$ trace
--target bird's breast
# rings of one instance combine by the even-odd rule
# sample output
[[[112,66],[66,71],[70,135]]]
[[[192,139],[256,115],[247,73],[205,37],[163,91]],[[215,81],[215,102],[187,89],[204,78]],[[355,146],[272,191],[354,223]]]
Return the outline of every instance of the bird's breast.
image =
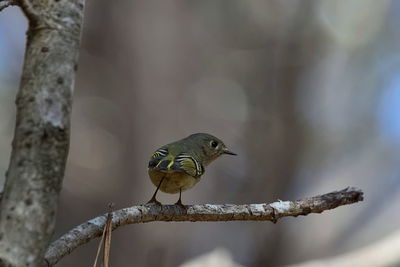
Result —
[[[156,187],[160,184],[161,180],[163,179],[160,189],[163,192],[172,194],[179,193],[180,190],[184,191],[191,188],[200,181],[200,178],[195,178],[185,173],[171,170],[164,170],[160,171],[149,169],[149,175],[152,182]]]

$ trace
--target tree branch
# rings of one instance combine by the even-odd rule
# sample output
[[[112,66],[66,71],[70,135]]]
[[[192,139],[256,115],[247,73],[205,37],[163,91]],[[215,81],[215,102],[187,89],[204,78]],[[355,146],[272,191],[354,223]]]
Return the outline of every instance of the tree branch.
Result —
[[[6,180],[0,208],[0,266],[38,266],[43,263],[44,254],[50,242],[54,229],[58,198],[61,187],[69,147],[70,119],[73,88],[77,66],[79,47],[83,16],[84,0],[56,1],[28,0],[18,0],[19,5],[29,20],[29,24],[24,63],[19,90],[16,98],[17,114],[10,164],[6,176]],[[1,0],[0,3],[13,4],[17,2]]]
[[[252,220],[277,222],[281,217],[305,215],[312,213],[320,213],[326,210],[333,209],[339,206],[350,204],[363,200],[363,192],[358,189],[349,187],[340,191],[337,191],[302,200],[294,201],[280,201],[271,203],[240,205],[227,204],[217,205],[208,204],[198,205],[190,205],[183,207],[176,205],[167,205],[159,206],[155,204],[135,206],[119,210],[113,212],[113,230],[121,226],[129,224],[159,221],[237,221]],[[51,244],[45,255],[45,259],[48,266],[52,266],[65,256],[81,245],[86,243],[95,238],[101,236],[107,216],[107,213],[88,221],[74,228]]]

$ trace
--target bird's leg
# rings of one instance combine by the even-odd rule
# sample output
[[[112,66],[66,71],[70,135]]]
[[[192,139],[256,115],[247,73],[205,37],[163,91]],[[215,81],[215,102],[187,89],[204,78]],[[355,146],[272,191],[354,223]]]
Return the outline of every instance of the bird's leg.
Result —
[[[182,191],[180,187],[180,192],[178,201],[174,204],[177,205],[184,207],[183,203],[182,205],[181,197],[181,193]]]
[[[152,203],[154,203],[158,205],[162,205],[161,204],[160,202],[156,200],[156,195],[165,177],[165,175],[164,175],[159,184],[157,187],[157,188],[151,199],[147,202],[147,204]]]

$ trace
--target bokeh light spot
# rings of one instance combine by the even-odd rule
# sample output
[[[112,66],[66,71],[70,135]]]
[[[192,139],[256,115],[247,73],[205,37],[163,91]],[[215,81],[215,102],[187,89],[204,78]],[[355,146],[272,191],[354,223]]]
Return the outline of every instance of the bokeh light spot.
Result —
[[[397,142],[400,142],[400,76],[395,76],[389,83],[387,87],[382,96],[378,109],[378,117],[380,128],[384,136],[393,139],[397,140]]]
[[[242,87],[237,83],[231,80],[219,79],[205,79],[193,85],[190,89],[190,93],[193,98],[196,109],[205,116],[211,118],[223,120],[244,121],[247,119],[248,115],[247,97]]]
[[[121,146],[116,137],[102,128],[97,127],[90,125],[82,124],[75,131],[72,136],[70,160],[72,163],[92,170],[100,170],[108,168],[120,160],[120,156]]]
[[[333,0],[331,1],[320,1],[319,4],[318,17],[321,24],[329,35],[340,44],[346,46],[355,46],[364,44],[373,38],[378,31],[382,28],[382,24],[387,15],[387,13],[389,6],[389,1],[385,0],[378,1],[374,0],[353,0],[343,1]]]

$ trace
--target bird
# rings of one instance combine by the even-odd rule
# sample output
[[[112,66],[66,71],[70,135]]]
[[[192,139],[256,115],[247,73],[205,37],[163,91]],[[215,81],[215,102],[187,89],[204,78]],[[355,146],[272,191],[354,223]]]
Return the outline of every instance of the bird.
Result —
[[[156,150],[151,156],[148,165],[148,172],[151,182],[157,187],[151,199],[146,203],[162,204],[155,199],[159,190],[165,193],[174,194],[179,193],[179,200],[174,204],[183,206],[181,198],[182,192],[188,190],[198,183],[205,171],[205,167],[223,154],[232,155],[238,155],[229,150],[220,139],[210,134],[204,133],[196,133],[187,137],[163,146]]]

